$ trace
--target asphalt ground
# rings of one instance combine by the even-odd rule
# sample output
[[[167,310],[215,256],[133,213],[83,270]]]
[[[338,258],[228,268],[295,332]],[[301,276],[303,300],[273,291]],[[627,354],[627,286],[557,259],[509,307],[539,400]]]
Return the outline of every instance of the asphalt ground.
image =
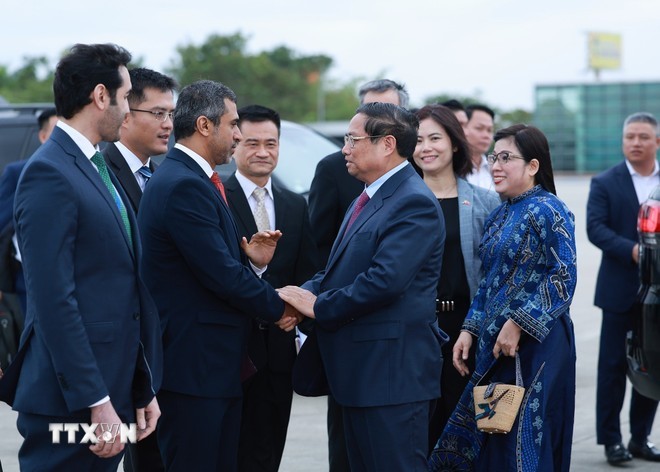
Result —
[[[590,176],[560,175],[556,179],[558,193],[575,215],[578,258],[578,283],[571,310],[575,327],[577,350],[577,374],[576,409],[571,470],[576,472],[595,471],[613,469],[605,461],[603,447],[596,444],[595,429],[595,404],[598,346],[601,318],[600,310],[593,306],[593,297],[597,272],[600,261],[600,251],[588,242],[586,234],[586,206]],[[287,441],[280,470],[284,472],[328,472],[326,417],[326,397],[310,398],[295,396]],[[6,404],[0,404],[0,459],[5,472],[18,472],[17,453],[21,443],[21,438],[15,427],[16,415]],[[636,459],[619,468],[637,472],[660,471],[660,463],[652,463]],[[621,414],[622,431],[626,444],[629,439],[628,396]],[[655,428],[651,438],[656,444],[660,444],[660,428]]]

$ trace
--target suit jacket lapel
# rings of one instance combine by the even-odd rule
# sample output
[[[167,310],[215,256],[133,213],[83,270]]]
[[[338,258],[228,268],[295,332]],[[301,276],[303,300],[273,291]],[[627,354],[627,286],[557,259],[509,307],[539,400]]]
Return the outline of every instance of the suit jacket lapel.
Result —
[[[275,224],[274,229],[279,229],[286,228],[286,224],[288,209],[287,200],[283,198],[281,190],[272,182],[271,186],[273,194],[272,196],[274,204],[275,212]]]
[[[618,186],[623,196],[622,204],[623,203],[628,206],[636,212],[638,211],[640,203],[639,203],[633,181],[625,161],[617,167],[616,177],[619,182]]]
[[[229,203],[234,208],[234,213],[238,218],[241,225],[246,229],[247,233],[252,234],[256,233],[257,229],[251,209],[243,191],[238,181],[233,174],[225,183],[225,187]]]
[[[142,191],[133,173],[118,148],[112,143],[110,143],[103,152],[108,158],[110,165],[116,173],[116,177],[126,193],[130,201],[130,203],[134,211],[137,211],[142,194]]]
[[[457,177],[458,202],[459,208],[459,220],[460,240],[461,250],[466,268],[473,267],[474,262],[473,257],[472,243],[473,239],[473,203],[474,193],[473,188],[469,185],[467,181]]]
[[[384,205],[384,200],[390,197],[396,190],[402,181],[416,173],[410,164],[392,176],[379,188],[371,199],[367,202],[362,211],[349,229],[345,230],[348,221],[353,211],[357,198],[351,205],[344,218],[338,235],[330,254],[326,270],[330,270],[333,265],[357,231]]]
[[[124,239],[131,254],[133,257],[133,248],[126,232],[122,218],[116,203],[113,197],[103,182],[98,172],[88,158],[81,152],[77,146],[73,145],[75,149],[72,153],[71,147],[66,150],[73,156],[75,164],[90,181],[100,194],[114,215],[116,223],[119,226]],[[130,205],[113,173],[109,170],[109,175],[114,186],[123,202],[126,209],[130,212]],[[134,218],[131,224],[133,229],[137,229]],[[137,231],[133,231],[136,237],[137,237]]]

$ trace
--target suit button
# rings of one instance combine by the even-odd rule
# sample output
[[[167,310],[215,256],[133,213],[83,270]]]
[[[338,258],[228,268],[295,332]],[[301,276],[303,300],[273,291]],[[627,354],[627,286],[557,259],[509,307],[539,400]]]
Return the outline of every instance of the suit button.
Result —
[[[133,315],[134,320],[139,320],[140,318],[140,314],[139,312],[135,312]]]

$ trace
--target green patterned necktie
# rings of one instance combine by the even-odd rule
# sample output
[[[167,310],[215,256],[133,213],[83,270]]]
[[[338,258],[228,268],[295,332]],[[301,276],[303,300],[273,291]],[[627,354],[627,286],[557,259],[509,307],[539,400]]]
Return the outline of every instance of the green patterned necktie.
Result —
[[[97,152],[92,156],[91,160],[96,166],[101,177],[111,196],[113,196],[115,202],[118,208],[127,233],[132,246],[132,232],[126,208],[115,188],[110,178],[108,169],[102,154]]]

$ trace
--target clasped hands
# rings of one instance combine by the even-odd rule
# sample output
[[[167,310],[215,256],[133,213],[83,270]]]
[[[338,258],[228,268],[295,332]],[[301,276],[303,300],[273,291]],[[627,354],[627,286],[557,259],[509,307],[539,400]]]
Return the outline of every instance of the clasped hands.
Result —
[[[277,289],[280,297],[285,303],[286,308],[283,316],[276,324],[285,331],[289,331],[304,319],[304,317],[315,318],[314,310],[313,310],[316,299],[315,295],[309,291],[295,286],[288,286]]]

